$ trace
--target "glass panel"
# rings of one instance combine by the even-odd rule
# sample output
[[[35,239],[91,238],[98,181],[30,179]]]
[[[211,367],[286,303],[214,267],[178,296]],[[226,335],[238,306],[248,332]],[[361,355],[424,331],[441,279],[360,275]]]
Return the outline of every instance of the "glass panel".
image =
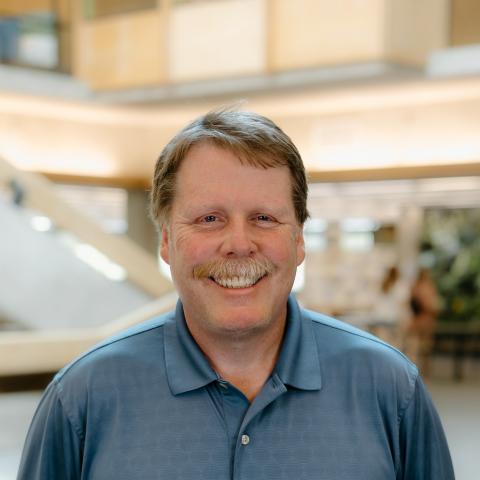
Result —
[[[0,62],[5,63],[52,69],[58,68],[59,60],[58,56],[59,46],[57,32],[57,20],[56,15],[52,12],[44,11],[46,12],[37,12],[19,16],[0,17]]]
[[[346,218],[341,223],[341,235],[340,244],[342,249],[348,251],[368,251],[373,249],[374,245],[374,233],[379,227],[377,222],[368,218]]]
[[[315,251],[324,250],[327,245],[327,237],[326,233],[328,225],[328,223],[326,220],[319,218],[310,218],[305,224],[304,230],[304,234],[306,250],[310,252]]]

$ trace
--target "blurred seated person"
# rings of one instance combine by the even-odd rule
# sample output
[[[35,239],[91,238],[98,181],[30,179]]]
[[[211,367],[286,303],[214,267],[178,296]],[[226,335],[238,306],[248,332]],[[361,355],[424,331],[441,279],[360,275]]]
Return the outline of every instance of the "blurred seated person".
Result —
[[[437,290],[428,269],[421,268],[412,287],[410,301],[411,317],[407,331],[407,353],[411,358],[419,367],[424,377],[427,377],[429,373],[429,362],[432,351],[433,341],[439,308],[439,298]]]
[[[385,273],[380,285],[380,288],[376,298],[369,327],[370,332],[395,347],[400,348],[402,341],[402,332],[408,319],[409,313],[408,307],[409,295],[409,289],[406,283],[400,276],[397,266],[391,266]]]

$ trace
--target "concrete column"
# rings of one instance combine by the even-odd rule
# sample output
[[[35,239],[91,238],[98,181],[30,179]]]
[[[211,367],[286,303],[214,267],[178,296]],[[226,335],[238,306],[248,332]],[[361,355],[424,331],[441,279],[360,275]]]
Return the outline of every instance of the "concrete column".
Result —
[[[405,205],[397,225],[399,261],[402,272],[408,279],[413,280],[416,274],[418,266],[419,247],[422,233],[424,212],[422,208],[416,205]]]
[[[128,190],[127,211],[127,218],[128,226],[127,235],[134,241],[146,250],[151,253],[156,257],[157,255],[157,234],[154,226],[148,215],[148,192],[141,190]]]

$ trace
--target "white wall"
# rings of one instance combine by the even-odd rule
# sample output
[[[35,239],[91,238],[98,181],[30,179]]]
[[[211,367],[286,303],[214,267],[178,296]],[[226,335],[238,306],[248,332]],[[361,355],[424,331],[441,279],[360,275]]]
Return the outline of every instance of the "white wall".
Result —
[[[104,324],[149,302],[152,298],[127,282],[113,282],[77,258],[60,235],[50,232],[43,233],[33,230],[30,224],[32,213],[8,203],[0,195],[0,316],[20,323],[28,328],[39,329],[92,326]]]

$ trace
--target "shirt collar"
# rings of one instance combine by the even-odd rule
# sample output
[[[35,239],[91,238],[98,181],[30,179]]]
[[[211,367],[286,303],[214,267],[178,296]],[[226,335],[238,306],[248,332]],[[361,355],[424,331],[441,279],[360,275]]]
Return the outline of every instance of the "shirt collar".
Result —
[[[310,390],[319,390],[322,385],[318,349],[311,321],[303,315],[294,297],[290,294],[287,305],[287,320],[286,329],[280,354],[275,370],[277,374],[284,384],[292,386],[299,389]]]
[[[287,324],[280,355],[274,370],[283,383],[299,389],[312,390],[317,390],[321,388],[321,376],[318,353],[311,322],[304,318],[295,299],[290,295],[287,306]],[[198,389],[218,379],[217,375],[191,335],[185,321],[182,304],[180,299],[177,304],[174,318],[166,322],[164,342],[166,368],[168,381],[171,391],[175,395]]]
[[[200,388],[214,381],[218,378],[205,356],[191,335],[186,324],[182,304],[180,299],[177,304],[174,318],[165,324],[165,330],[164,343],[166,367],[168,382],[171,390],[174,395],[183,393]]]

